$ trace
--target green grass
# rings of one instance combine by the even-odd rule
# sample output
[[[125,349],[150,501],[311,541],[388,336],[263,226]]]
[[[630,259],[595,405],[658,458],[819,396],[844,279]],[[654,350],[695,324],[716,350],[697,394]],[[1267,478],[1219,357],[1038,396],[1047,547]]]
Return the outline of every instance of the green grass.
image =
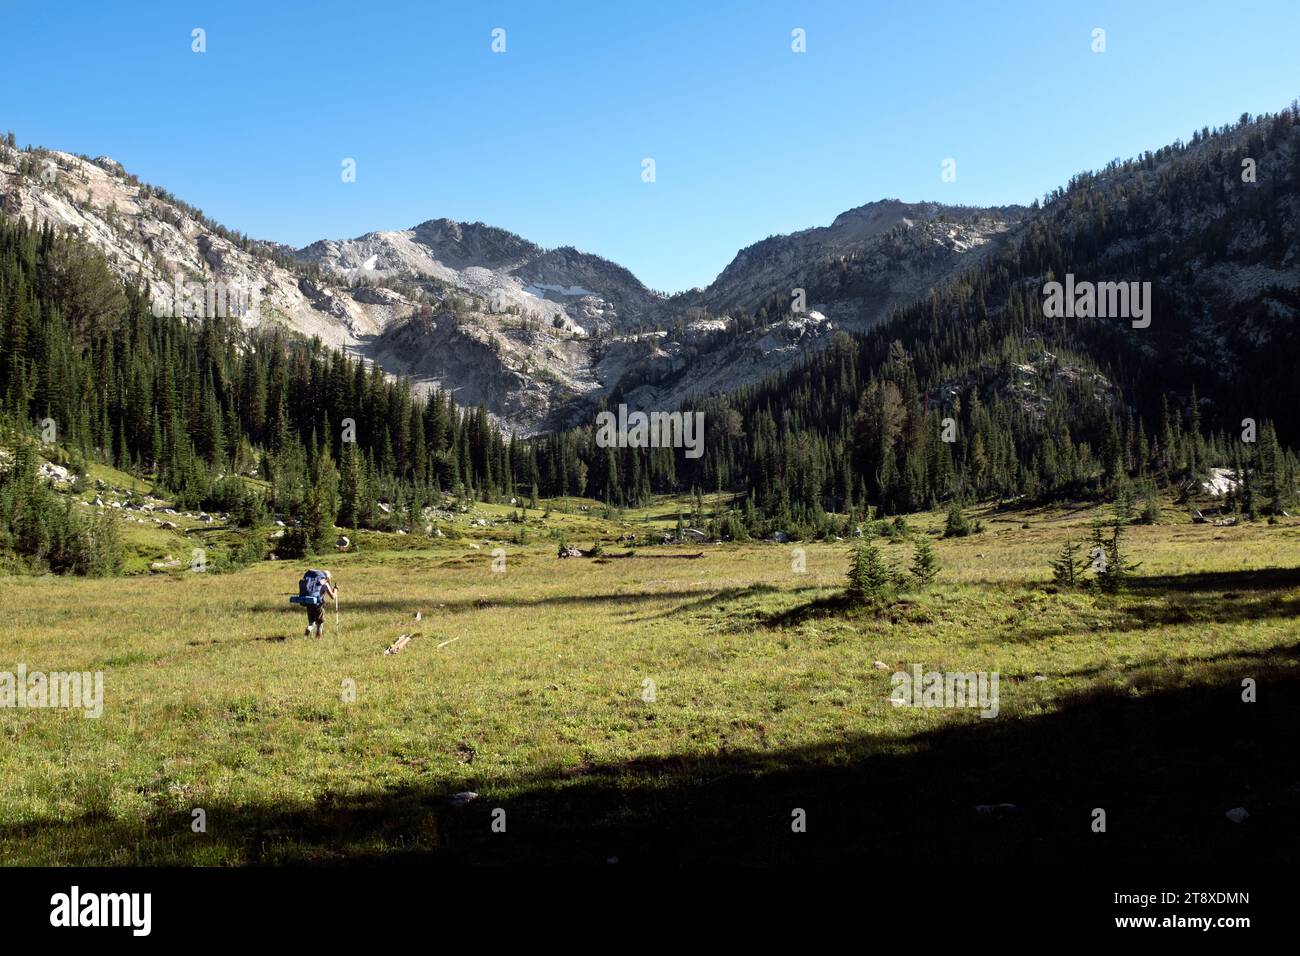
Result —
[[[1223,528],[1182,523],[1132,528],[1126,538],[1139,575],[1119,596],[1051,588],[1048,564],[1066,535],[1085,537],[1092,508],[980,513],[985,534],[934,542],[942,566],[937,583],[878,614],[839,607],[852,542],[804,545],[807,573],[792,572],[793,546],[758,543],[637,548],[636,557],[556,560],[552,530],[582,547],[652,521],[675,524],[677,502],[660,502],[611,524],[591,512],[528,510],[530,545],[501,543],[518,526],[464,527],[458,541],[361,533],[357,553],[296,563],[268,562],[228,575],[186,573],[107,580],[7,578],[0,592],[0,669],[105,671],[104,717],[49,710],[0,710],[0,861],[19,864],[231,864],[357,860],[471,862],[804,862],[871,858],[882,863],[1296,861],[1300,788],[1291,733],[1297,714],[1300,525],[1294,521]],[[928,670],[998,671],[1001,713],[990,721],[968,710],[893,708],[890,675],[918,663]],[[286,602],[306,564],[330,566],[342,586],[342,628],[320,640],[302,637],[303,615]],[[911,544],[878,540],[888,562],[906,567]],[[980,816],[973,807],[1007,801],[1019,809],[1002,820]],[[943,515],[908,517],[915,534],[938,534]],[[401,633],[419,634],[399,656],[382,653]],[[1108,810],[1108,833],[1090,832],[1092,808]],[[1244,677],[1258,681],[1259,703],[1240,701]],[[794,807],[808,811],[808,833],[790,832]],[[1253,816],[1238,827],[1222,814],[1242,804]],[[207,811],[207,833],[191,831],[192,809]],[[507,571],[492,573],[492,549],[505,547]],[[507,833],[491,832],[491,812],[506,810]],[[481,798],[454,809],[449,797],[469,789]],[[475,513],[501,520],[511,507],[476,506]],[[356,683],[355,702],[341,699],[345,680]]]
[[[154,489],[153,483],[149,479],[137,477],[102,463],[91,461],[86,465],[86,476],[92,485],[97,479],[113,487],[135,492],[142,495],[153,493]]]

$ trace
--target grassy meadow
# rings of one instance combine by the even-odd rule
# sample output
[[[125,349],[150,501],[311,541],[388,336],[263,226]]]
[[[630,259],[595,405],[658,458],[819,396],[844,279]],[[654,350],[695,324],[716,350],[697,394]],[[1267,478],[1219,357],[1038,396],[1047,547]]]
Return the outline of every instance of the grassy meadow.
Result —
[[[1080,540],[1105,509],[978,510],[986,531],[968,538],[940,539],[941,514],[908,518],[912,536],[931,535],[941,566],[937,581],[880,612],[840,607],[852,542],[692,544],[626,548],[614,537],[676,522],[674,502],[607,520],[590,512],[527,511],[528,544],[514,544],[508,508],[478,507],[494,524],[453,540],[363,533],[354,552],[294,563],[269,561],[232,573],[173,572],[97,580],[12,576],[0,581],[0,670],[104,671],[104,716],[93,720],[68,710],[0,709],[0,860],[6,864],[541,863],[777,863],[874,861],[884,866],[1236,862],[1300,863],[1300,780],[1293,736],[1300,710],[1300,521],[1198,526],[1170,507],[1166,524],[1128,530],[1128,554],[1141,565],[1127,590],[1113,596],[1054,588],[1049,564],[1068,534]],[[999,672],[1000,711],[990,720],[969,709],[893,707],[891,675],[917,664],[928,670]],[[303,637],[304,614],[286,601],[306,565],[330,567],[341,587],[341,628],[331,608],[325,638]],[[605,556],[556,559],[556,531],[581,549],[604,537]],[[876,539],[891,565],[909,565],[912,542]],[[165,548],[143,527],[130,533],[142,557]],[[207,532],[183,526],[171,550]],[[1258,702],[1242,702],[1243,679],[1256,681]],[[401,635],[415,633],[401,654],[382,653]],[[1092,831],[1094,808],[1106,810],[1106,832]],[[806,812],[806,833],[791,830],[794,809]],[[491,570],[496,547],[505,548],[505,571]],[[1235,806],[1251,814],[1242,824],[1224,817]],[[194,832],[194,809],[205,811],[206,832]],[[451,801],[462,790],[480,795],[463,806]]]

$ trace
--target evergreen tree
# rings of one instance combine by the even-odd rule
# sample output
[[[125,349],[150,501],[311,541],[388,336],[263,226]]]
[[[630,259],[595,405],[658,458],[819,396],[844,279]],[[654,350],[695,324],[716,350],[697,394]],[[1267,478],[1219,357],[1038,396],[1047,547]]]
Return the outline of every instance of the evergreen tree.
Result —
[[[1117,523],[1112,527],[1111,537],[1104,544],[1104,561],[1096,578],[1098,586],[1105,592],[1113,593],[1121,589],[1128,578],[1139,565],[1130,563],[1122,550],[1122,526]]]
[[[856,606],[885,604],[890,602],[892,584],[889,570],[875,545],[864,540],[855,550],[849,574],[846,596],[850,604]]]
[[[916,582],[923,586],[932,583],[937,575],[939,567],[938,560],[931,542],[927,537],[922,536],[918,538],[914,546],[914,552],[911,572]]]
[[[1068,537],[1057,558],[1051,563],[1054,583],[1061,587],[1073,588],[1081,583],[1083,573],[1087,566],[1087,558],[1080,554],[1077,547]]]
[[[973,528],[958,502],[954,501],[950,504],[947,514],[945,525],[944,537],[964,537],[972,534]]]

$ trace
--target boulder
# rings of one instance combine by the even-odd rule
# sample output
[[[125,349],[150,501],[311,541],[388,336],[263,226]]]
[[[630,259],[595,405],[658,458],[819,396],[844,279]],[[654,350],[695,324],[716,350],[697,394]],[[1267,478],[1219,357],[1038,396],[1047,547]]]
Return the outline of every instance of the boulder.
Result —
[[[38,475],[49,480],[62,482],[69,481],[71,477],[70,472],[62,466],[49,462],[44,462],[38,469]]]

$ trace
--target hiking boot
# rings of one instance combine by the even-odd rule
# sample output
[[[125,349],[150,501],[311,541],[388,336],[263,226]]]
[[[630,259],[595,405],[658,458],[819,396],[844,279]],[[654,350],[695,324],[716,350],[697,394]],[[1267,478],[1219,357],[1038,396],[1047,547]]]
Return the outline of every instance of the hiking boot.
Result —
[[[311,629],[309,625],[304,631],[304,637],[309,637],[311,634]]]

